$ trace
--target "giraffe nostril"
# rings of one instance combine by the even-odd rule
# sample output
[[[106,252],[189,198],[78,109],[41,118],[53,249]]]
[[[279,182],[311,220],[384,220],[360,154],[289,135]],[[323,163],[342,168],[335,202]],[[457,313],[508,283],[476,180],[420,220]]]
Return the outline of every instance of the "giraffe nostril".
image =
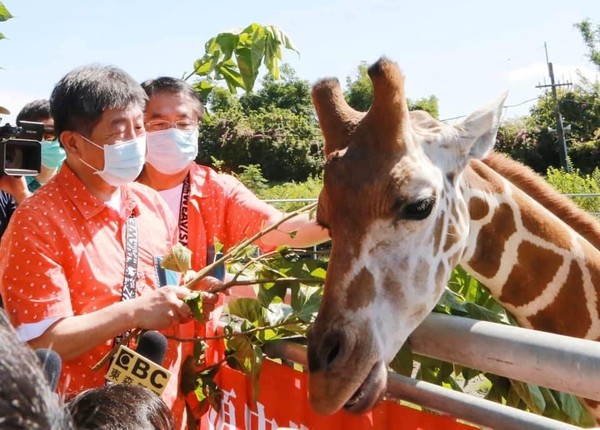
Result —
[[[340,352],[340,348],[341,349],[339,340],[338,338],[338,342],[333,345],[327,356],[326,362],[326,366],[329,367],[335,360],[338,356]]]
[[[343,337],[341,333],[337,331],[333,332],[329,332],[322,336],[317,336],[313,333],[309,334],[308,352],[309,364],[309,370],[314,372],[315,371],[327,370],[330,366],[332,366],[341,353],[343,348]]]

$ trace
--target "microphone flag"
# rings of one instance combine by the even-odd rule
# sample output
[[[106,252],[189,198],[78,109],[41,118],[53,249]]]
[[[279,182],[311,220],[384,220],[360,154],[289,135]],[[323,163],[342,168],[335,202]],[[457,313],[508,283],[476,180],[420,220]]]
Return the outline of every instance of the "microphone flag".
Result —
[[[134,384],[144,386],[160,396],[163,392],[171,376],[171,372],[147,358],[125,346],[121,345],[117,351],[105,376],[109,382],[123,384]]]

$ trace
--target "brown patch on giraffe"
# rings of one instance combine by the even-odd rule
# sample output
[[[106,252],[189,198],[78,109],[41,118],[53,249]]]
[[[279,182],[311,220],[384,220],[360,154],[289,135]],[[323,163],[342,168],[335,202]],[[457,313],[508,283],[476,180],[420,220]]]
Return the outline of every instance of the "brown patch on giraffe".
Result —
[[[481,228],[476,240],[476,249],[472,257],[468,263],[477,273],[489,278],[493,277],[499,270],[503,251],[506,242],[516,231],[516,226],[513,212],[508,204],[501,204],[497,209],[490,222]]]
[[[599,407],[600,405],[600,401],[596,401],[591,399],[584,399],[585,403],[593,409],[595,409]]]
[[[431,263],[425,259],[421,258],[418,263],[415,269],[414,279],[414,283],[418,285],[426,285],[427,283]]]
[[[359,309],[367,306],[372,303],[375,297],[375,288],[373,276],[369,270],[365,268],[362,268],[356,277],[350,282],[346,298],[346,302],[347,306],[351,311],[355,311]]]
[[[474,197],[469,200],[469,214],[471,219],[475,221],[482,219],[488,214],[490,209],[487,201],[478,197]]]
[[[528,198],[520,192],[516,192],[512,195],[514,200],[520,208],[522,222],[524,227],[531,233],[542,240],[549,242],[563,249],[570,250],[572,243],[571,237],[564,224],[552,217],[541,216],[538,205],[532,205]]]
[[[569,274],[566,281],[557,296],[549,306],[529,318],[533,328],[544,331],[575,337],[584,337],[591,325],[592,321],[587,309],[583,284],[582,271],[577,262],[573,261],[570,267]]]
[[[537,298],[543,291],[554,277],[558,269],[563,262],[563,257],[553,251],[537,246],[530,242],[524,241],[518,246],[517,253],[517,263],[512,269],[505,284],[502,289],[502,293],[499,298],[501,302],[510,304],[516,306],[522,306]],[[544,271],[539,269],[544,267]]]
[[[433,249],[434,255],[438,253],[437,252],[440,248],[441,238],[442,240],[442,235],[444,227],[444,217],[442,213],[440,213],[436,221],[434,233],[434,240]]]
[[[592,285],[595,291],[596,297],[596,310],[600,316],[600,258],[588,258],[586,267],[590,275]],[[596,255],[600,254],[598,250],[595,248],[588,242],[580,238],[579,243],[581,244],[584,254],[590,256],[596,254]],[[593,340],[600,341],[600,337]]]
[[[436,270],[435,277],[436,291],[441,288],[442,288],[446,285],[447,281],[446,276],[447,276],[447,272],[444,263],[440,261]]]
[[[444,252],[447,252],[460,238],[458,232],[454,223],[450,222],[449,222],[447,231],[446,236],[446,240],[444,246]]]

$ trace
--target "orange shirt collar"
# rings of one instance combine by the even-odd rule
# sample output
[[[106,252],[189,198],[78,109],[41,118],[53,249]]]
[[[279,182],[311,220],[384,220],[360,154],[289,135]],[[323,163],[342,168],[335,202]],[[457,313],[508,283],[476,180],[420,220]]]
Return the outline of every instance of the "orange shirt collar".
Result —
[[[91,194],[69,166],[64,162],[62,167],[57,175],[57,180],[59,185],[64,191],[69,199],[80,212],[86,220],[91,218],[106,208],[105,203]],[[120,186],[121,191],[122,201],[121,205],[123,218],[126,218],[132,215],[138,217],[139,213],[138,203],[135,197],[131,192],[128,185]]]

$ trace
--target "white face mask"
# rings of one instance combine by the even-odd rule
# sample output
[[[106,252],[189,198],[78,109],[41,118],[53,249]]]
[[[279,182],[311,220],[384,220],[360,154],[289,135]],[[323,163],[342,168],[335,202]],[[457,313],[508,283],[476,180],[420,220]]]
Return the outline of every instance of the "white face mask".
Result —
[[[164,174],[172,174],[177,173],[185,169],[196,157],[198,153],[198,139],[199,133],[197,129],[193,131],[184,131],[174,128],[168,128],[170,129],[147,133],[147,139],[148,153],[145,160],[152,165],[155,169]]]
[[[81,135],[80,136],[91,144],[103,150],[104,154],[104,168],[101,172],[80,158],[80,161],[89,167],[106,182],[111,185],[117,187],[134,181],[139,175],[143,167],[146,150],[146,135],[139,136],[134,139],[124,142],[101,146]]]

